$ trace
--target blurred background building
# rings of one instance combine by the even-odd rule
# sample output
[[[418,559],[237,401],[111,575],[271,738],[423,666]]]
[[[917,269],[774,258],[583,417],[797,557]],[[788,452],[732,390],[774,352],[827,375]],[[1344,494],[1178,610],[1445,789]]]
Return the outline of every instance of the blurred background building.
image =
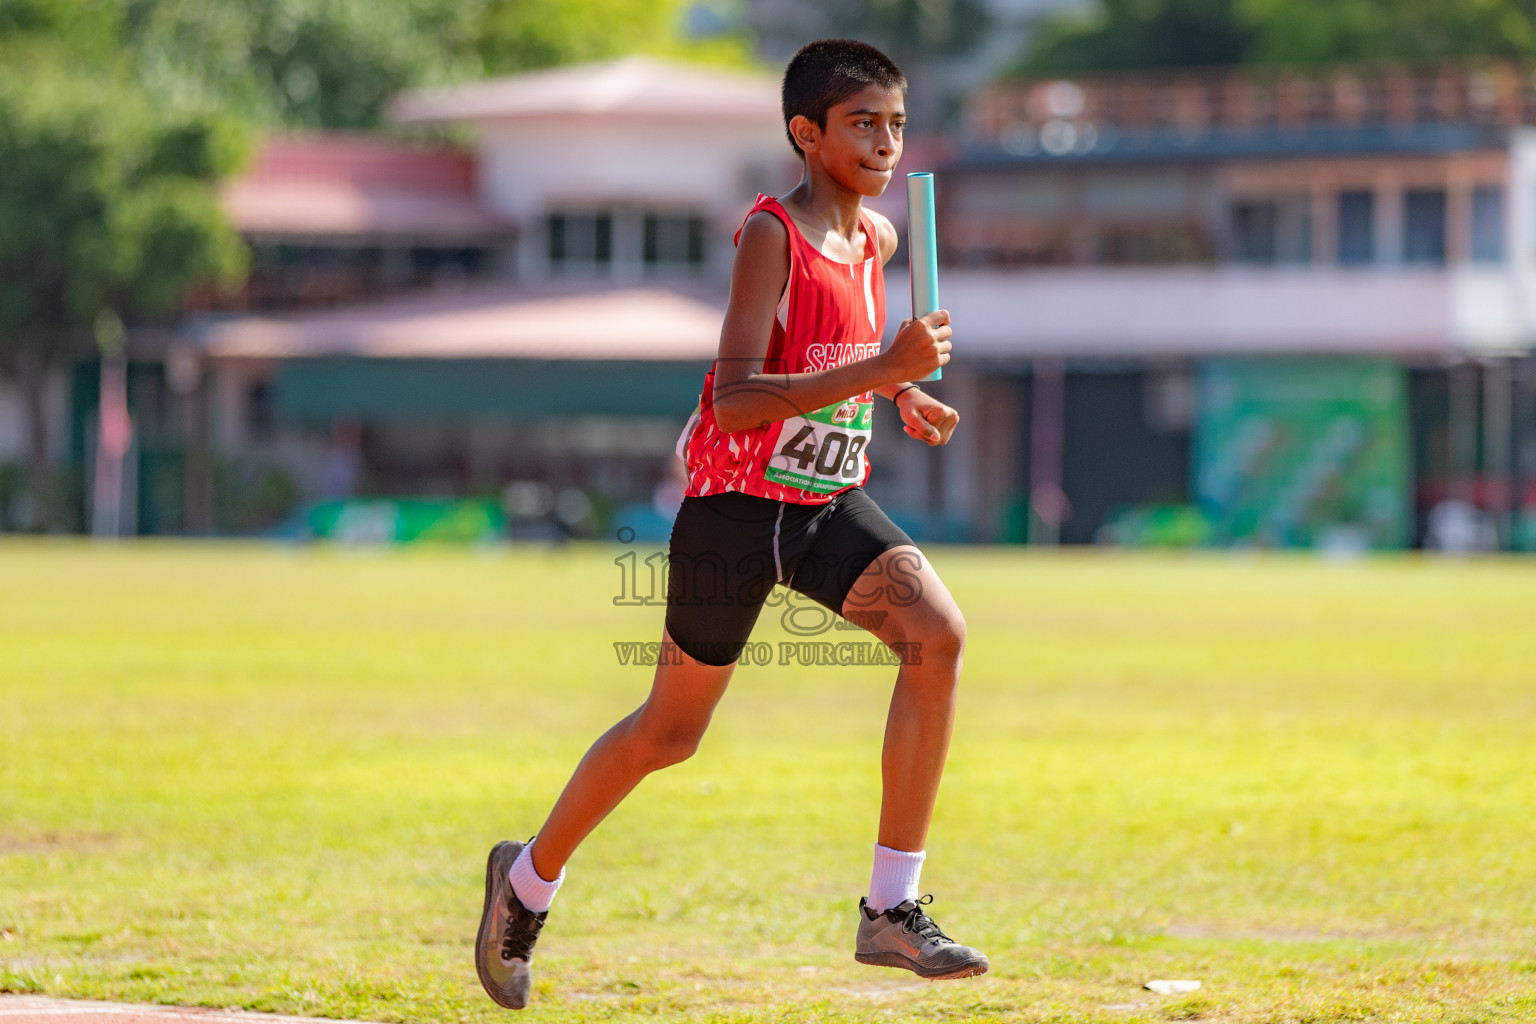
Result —
[[[1524,356],[1532,330],[1531,146],[1536,94],[1530,75],[1510,66],[1416,74],[1401,68],[1340,69],[1315,77],[1212,71],[999,81],[975,93],[945,183],[946,299],[967,315],[967,350],[1000,360],[986,387],[1008,391],[1031,439],[1020,456],[991,460],[1013,474],[990,485],[1062,505],[1061,540],[1135,536],[1169,519],[1226,543],[1404,545],[1423,541],[1433,509],[1450,499],[1481,508],[1507,544],[1513,508],[1527,505],[1533,450],[1530,386]],[[1155,505],[1198,507],[1204,524]]]
[[[402,95],[389,108],[397,123],[467,126],[469,148],[420,153],[362,140],[319,137],[270,141],[254,168],[225,192],[237,224],[260,246],[245,301],[255,315],[207,316],[188,327],[198,356],[208,364],[220,448],[259,454],[288,469],[303,494],[335,499],[364,494],[464,498],[519,493],[519,509],[542,521],[559,493],[581,494],[598,522],[622,509],[651,535],[661,531],[650,495],[672,476],[671,453],[717,343],[734,228],[754,190],[786,189],[796,179],[782,134],[775,85],[768,77],[629,57]],[[321,207],[340,212],[330,221],[300,212]],[[280,220],[294,215],[311,225],[306,235]]]
[[[1294,69],[1210,66],[1085,72],[1011,61],[1045,4],[956,2],[818,14],[802,35],[854,32],[888,47],[911,68],[918,123],[903,166],[939,172],[943,299],[957,319],[956,359],[934,391],[960,409],[965,423],[945,450],[910,443],[889,410],[878,418],[871,492],[915,538],[948,541],[1364,548],[1536,548],[1536,376],[1532,370],[1536,77],[1522,61],[1359,62]],[[194,289],[176,315],[130,321],[123,364],[130,421],[117,529],[130,534],[260,533],[365,537],[612,536],[620,529],[663,540],[679,491],[673,446],[716,347],[736,226],[758,191],[781,193],[796,180],[771,73],[645,57],[622,57],[378,94],[379,128],[268,128],[242,170],[219,185],[218,203],[251,255],[238,286]],[[99,355],[80,349],[31,407],[0,378],[0,464],[22,462],[31,414],[48,419],[47,455],[76,486],[62,498],[77,525],[92,522],[104,386]],[[792,0],[758,0],[738,8],[688,7],[697,35],[751,31],[760,52],[777,61],[797,43]],[[20,469],[0,470],[0,527],[37,523]],[[908,314],[903,255],[887,269],[891,328]],[[1106,26],[1073,29],[1111,52],[1117,4]],[[899,185],[875,205],[902,225]],[[1218,32],[1200,58],[1224,58]]]

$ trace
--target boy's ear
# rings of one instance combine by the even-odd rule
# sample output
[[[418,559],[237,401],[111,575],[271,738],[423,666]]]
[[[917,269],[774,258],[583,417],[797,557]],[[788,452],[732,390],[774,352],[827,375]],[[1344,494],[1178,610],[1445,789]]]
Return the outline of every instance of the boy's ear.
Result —
[[[822,129],[810,119],[804,115],[797,114],[792,117],[789,123],[789,131],[801,150],[806,153],[819,149],[819,145]]]

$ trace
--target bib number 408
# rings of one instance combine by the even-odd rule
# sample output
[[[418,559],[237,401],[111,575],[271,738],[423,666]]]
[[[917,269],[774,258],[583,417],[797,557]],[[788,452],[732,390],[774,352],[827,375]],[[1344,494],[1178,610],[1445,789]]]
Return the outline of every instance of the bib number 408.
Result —
[[[868,438],[862,434],[855,435],[850,439],[849,435],[840,431],[828,431],[822,435],[819,451],[815,446],[816,432],[811,425],[802,425],[797,433],[785,442],[778,454],[794,461],[802,473],[814,464],[816,475],[852,477],[857,475],[861,468],[859,456]]]

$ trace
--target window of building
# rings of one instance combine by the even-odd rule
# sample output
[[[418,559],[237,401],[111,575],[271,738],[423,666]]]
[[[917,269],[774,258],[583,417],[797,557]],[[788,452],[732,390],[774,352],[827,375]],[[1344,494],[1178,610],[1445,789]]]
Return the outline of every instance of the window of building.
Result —
[[[1338,209],[1338,227],[1339,263],[1346,265],[1368,264],[1375,259],[1374,246],[1375,225],[1374,210],[1374,195],[1368,191],[1346,191],[1339,194]]]
[[[1476,262],[1495,263],[1504,260],[1504,193],[1502,187],[1495,185],[1475,187],[1472,194],[1470,251],[1471,259]]]
[[[1107,225],[1098,230],[1094,240],[1092,261],[1109,264],[1172,264],[1204,261],[1211,257],[1205,232],[1196,224],[1169,224]]]
[[[495,249],[490,245],[472,245],[383,243],[376,239],[352,246],[332,240],[317,240],[308,244],[259,242],[251,246],[251,265],[242,300],[247,309],[258,310],[328,306],[452,281],[487,277],[495,272]]]
[[[1277,218],[1276,257],[1280,263],[1306,263],[1312,260],[1312,221],[1311,196],[1304,194],[1285,196],[1279,201]]]
[[[1251,263],[1273,263],[1276,259],[1278,207],[1274,201],[1242,202],[1234,204],[1232,211],[1232,224],[1235,255],[1240,262]]]
[[[1237,202],[1232,209],[1232,221],[1235,255],[1240,262],[1263,264],[1284,263],[1305,263],[1311,260],[1311,209],[1310,196],[1294,195],[1270,200]]]
[[[650,210],[624,207],[594,211],[558,210],[547,217],[548,259],[556,273],[565,270],[606,272],[613,269],[660,271],[698,268],[705,264],[707,224],[705,217],[692,211]]]
[[[249,383],[247,390],[246,413],[246,428],[251,437],[258,440],[268,440],[275,434],[275,399],[272,384],[265,380],[256,380]]]
[[[1429,264],[1444,264],[1446,254],[1446,192],[1442,189],[1429,190],[1409,190],[1404,195],[1404,261],[1408,263]]]
[[[658,213],[654,212],[643,215],[643,262],[648,265],[698,266],[704,262],[704,219],[698,215]]]
[[[605,213],[558,213],[550,216],[548,221],[549,253],[550,262],[558,266],[571,265],[606,265],[612,262],[613,219],[611,214]]]

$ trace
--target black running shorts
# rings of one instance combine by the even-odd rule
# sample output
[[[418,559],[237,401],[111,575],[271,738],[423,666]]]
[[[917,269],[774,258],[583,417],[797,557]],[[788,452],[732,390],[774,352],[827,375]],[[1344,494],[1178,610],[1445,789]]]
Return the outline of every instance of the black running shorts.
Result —
[[[684,499],[672,528],[668,569],[667,632],[680,649],[699,662],[721,666],[735,663],[746,645],[764,602],[778,582],[841,615],[846,597],[866,568],[887,549],[913,543],[860,487],[852,487],[817,505],[801,505],[734,492]]]

